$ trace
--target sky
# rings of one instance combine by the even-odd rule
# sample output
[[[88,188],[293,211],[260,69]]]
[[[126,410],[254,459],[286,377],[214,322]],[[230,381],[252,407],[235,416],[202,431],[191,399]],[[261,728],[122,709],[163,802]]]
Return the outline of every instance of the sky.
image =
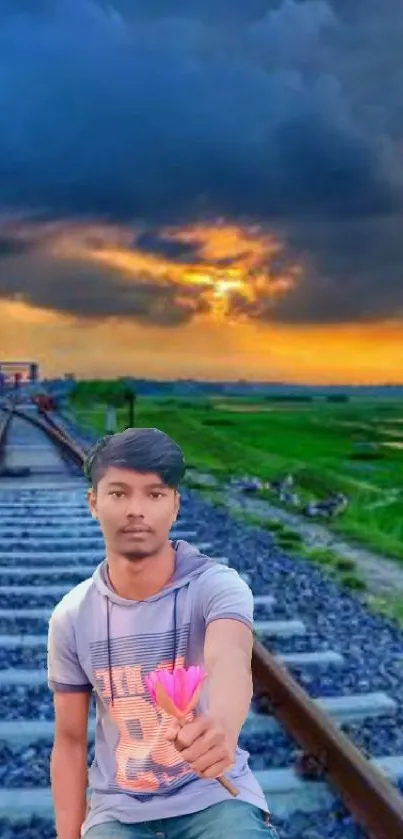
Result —
[[[48,377],[71,371],[82,377],[126,375],[173,378],[276,380],[315,383],[403,382],[403,112],[401,107],[403,31],[402,0],[205,0],[0,0],[0,359],[33,359]]]

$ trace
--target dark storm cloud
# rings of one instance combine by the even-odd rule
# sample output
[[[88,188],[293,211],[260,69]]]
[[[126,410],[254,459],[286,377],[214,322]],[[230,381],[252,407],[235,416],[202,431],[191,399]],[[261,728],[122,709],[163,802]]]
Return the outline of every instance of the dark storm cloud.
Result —
[[[213,25],[222,25],[228,28],[246,24],[252,20],[261,18],[270,6],[275,6],[278,0],[249,0],[248,4],[233,0],[148,0],[114,0],[114,7],[120,11],[128,19],[136,21],[146,19],[157,22],[163,19],[194,20]]]
[[[29,268],[23,260],[15,259],[7,267],[7,271],[0,271],[0,298],[17,300],[37,307],[56,311],[62,314],[93,320],[115,318],[122,320],[136,320],[143,323],[169,327],[177,326],[188,322],[195,314],[207,311],[208,306],[203,289],[196,289],[180,285],[170,281],[156,283],[146,277],[125,280],[114,271],[89,265],[75,260],[64,261],[56,265],[44,255],[39,255]]]
[[[34,249],[33,243],[27,240],[21,240],[12,236],[2,235],[0,232],[0,259],[27,253]]]
[[[157,230],[149,230],[141,233],[135,238],[134,245],[135,249],[158,256],[164,257],[172,262],[199,263],[203,261],[199,246],[192,242],[187,242],[180,239],[174,239],[168,238],[162,234]]]
[[[402,217],[349,221],[342,220],[332,226],[321,224],[307,226],[294,235],[294,246],[297,253],[303,248],[311,255],[307,260],[304,281],[290,293],[282,297],[275,310],[276,321],[299,323],[314,323],[369,322],[392,318],[403,318],[402,243]],[[255,315],[264,319],[269,313],[262,310]]]
[[[238,259],[247,258],[247,253],[236,254],[238,256],[230,256],[219,258],[206,258],[203,254],[203,248],[202,244],[181,239],[179,235],[172,239],[155,229],[145,231],[140,233],[134,238],[133,247],[136,251],[142,251],[151,255],[164,258],[172,263],[182,263],[188,265],[203,265],[214,266],[217,268],[230,268]]]
[[[251,312],[255,317],[318,321],[368,316],[399,310],[403,287],[396,269],[403,257],[403,238],[398,235],[402,186],[401,158],[403,65],[400,56],[403,45],[403,22],[397,0],[328,3],[317,0],[272,2],[235,0],[166,0],[115,0],[114,5],[83,0],[0,1],[0,78],[7,81],[0,85],[0,195],[4,208],[36,209],[55,216],[144,223],[157,230],[153,245],[167,256],[158,227],[220,216],[232,221],[257,221],[284,241],[286,256],[301,259],[305,271],[301,285],[273,309],[261,294]],[[125,293],[110,281],[111,307],[117,294]],[[180,248],[171,258],[186,258]]]
[[[310,212],[339,212],[342,191],[345,211],[354,213],[364,205],[370,214],[390,206],[392,198],[370,146],[354,133],[354,126],[349,123],[348,108],[331,77],[315,73],[307,80],[291,61],[293,42],[300,62],[307,57],[298,38],[309,28],[309,48],[314,47],[323,29],[335,27],[331,13],[318,12],[323,3],[285,4],[284,9],[237,31],[226,40],[225,31],[194,19],[160,19],[131,26],[86,0],[57,0],[40,4],[40,13],[7,17],[0,36],[0,68],[10,81],[0,92],[0,179],[3,202],[50,206],[55,212],[95,214],[114,219],[145,218],[176,222],[195,215],[253,215],[268,219]],[[271,26],[279,38],[276,68],[265,69],[266,53],[272,51]],[[287,28],[278,25],[284,14]]]

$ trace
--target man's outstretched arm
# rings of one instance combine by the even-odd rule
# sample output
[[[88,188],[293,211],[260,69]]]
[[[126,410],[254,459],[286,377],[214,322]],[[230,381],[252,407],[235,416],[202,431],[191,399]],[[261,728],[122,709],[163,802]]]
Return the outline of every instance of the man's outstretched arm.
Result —
[[[199,595],[199,603],[202,610],[206,628],[204,642],[203,661],[207,674],[207,713],[198,716],[179,731],[178,726],[173,725],[167,735],[196,773],[205,778],[216,778],[231,767],[235,759],[235,752],[240,732],[249,711],[253,693],[251,665],[253,642],[253,596],[251,590],[234,570],[218,566],[207,577]]]
[[[235,750],[240,732],[249,712],[253,694],[251,664],[253,641],[253,632],[248,626],[235,619],[216,619],[207,626],[204,650],[204,662],[208,674],[207,683],[208,715],[223,728],[227,735],[231,749]]]

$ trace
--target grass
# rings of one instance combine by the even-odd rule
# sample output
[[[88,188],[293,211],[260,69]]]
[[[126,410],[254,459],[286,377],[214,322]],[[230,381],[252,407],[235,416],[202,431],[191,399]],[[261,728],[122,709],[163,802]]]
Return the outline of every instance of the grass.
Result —
[[[349,574],[344,574],[340,575],[339,580],[340,583],[347,588],[354,591],[366,591],[367,587],[365,581],[357,575],[351,573]]]
[[[335,553],[330,550],[326,548],[320,548],[316,549],[312,548],[305,548],[303,554],[305,558],[309,559],[318,564],[325,567],[328,566],[334,567],[339,557]]]
[[[356,567],[356,563],[351,559],[343,557],[338,557],[335,563],[337,570],[345,572],[345,571],[352,572]]]
[[[233,410],[246,400],[194,398],[185,399],[141,397],[137,399],[135,421],[138,426],[160,428],[172,436],[183,448],[187,462],[201,471],[213,473],[222,482],[232,476],[247,474],[269,480],[290,470],[294,475],[299,495],[305,500],[319,498],[334,490],[343,491],[349,496],[350,505],[340,518],[326,524],[329,528],[362,545],[402,561],[403,557],[403,450],[386,448],[383,443],[393,440],[393,433],[402,433],[403,403],[391,400],[356,400],[341,404],[321,402],[287,404],[266,401],[259,404],[249,400],[248,411]],[[105,405],[86,403],[73,405],[77,418],[89,425],[99,434],[104,434]],[[119,428],[127,427],[127,407],[117,409]],[[397,498],[388,501],[388,494],[393,488],[398,490]],[[286,533],[278,528],[285,540]]]
[[[346,559],[328,549],[310,549],[303,546],[302,551],[299,547],[296,552],[298,555],[315,563],[325,570],[344,587],[350,590],[358,592],[365,592],[367,587],[365,581],[355,571],[356,566],[353,560]]]
[[[365,581],[356,571],[356,563],[352,559],[341,556],[328,548],[310,548],[304,545],[301,535],[287,527],[281,522],[261,519],[255,515],[238,510],[233,513],[238,519],[247,524],[260,527],[271,532],[278,546],[286,549],[288,553],[296,558],[300,557],[316,564],[332,578],[336,580],[348,590],[365,595],[365,601],[370,610],[393,620],[403,627],[403,597],[389,598],[379,598],[368,591]],[[202,486],[201,491],[215,503],[222,507],[227,506],[217,491]]]
[[[403,597],[396,597],[387,599],[378,597],[374,595],[368,595],[366,601],[368,606],[371,610],[388,618],[396,622],[403,627]]]
[[[326,548],[310,548],[306,547],[300,534],[285,527],[281,523],[263,522],[254,516],[241,514],[241,519],[251,524],[260,525],[271,531],[278,547],[286,549],[293,556],[306,559],[318,565],[325,570],[342,585],[350,590],[357,592],[366,592],[366,583],[356,572],[356,563],[351,559],[342,557],[331,550]]]
[[[299,548],[303,543],[302,537],[297,532],[293,535],[285,535],[280,533],[276,540],[280,547],[294,547]]]

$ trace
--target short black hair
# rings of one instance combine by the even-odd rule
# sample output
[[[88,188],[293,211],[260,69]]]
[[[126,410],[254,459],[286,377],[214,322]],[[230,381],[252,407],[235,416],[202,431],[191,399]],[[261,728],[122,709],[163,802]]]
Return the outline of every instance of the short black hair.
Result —
[[[157,474],[165,485],[176,490],[185,473],[186,467],[182,450],[176,442],[165,433],[155,428],[128,428],[124,431],[102,437],[95,443],[87,454],[83,466],[85,476],[89,479],[94,489],[110,466],[130,469],[142,473],[152,473]]]

